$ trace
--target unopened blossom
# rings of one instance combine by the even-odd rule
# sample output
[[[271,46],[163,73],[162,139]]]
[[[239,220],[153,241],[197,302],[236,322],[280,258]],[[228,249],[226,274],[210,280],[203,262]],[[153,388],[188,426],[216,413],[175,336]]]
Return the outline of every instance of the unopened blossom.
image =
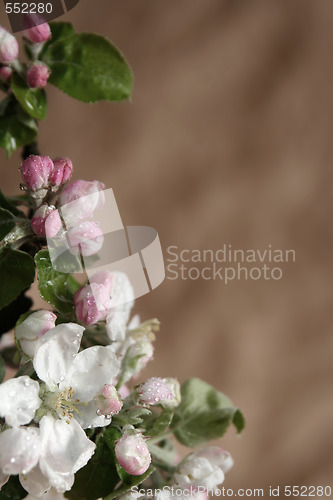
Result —
[[[76,314],[79,321],[89,325],[91,325],[106,318],[110,305],[110,296],[108,290],[103,284],[91,283],[92,284],[81,288],[75,293],[73,300]]]
[[[131,345],[127,350],[123,361],[124,383],[131,379],[132,377],[137,375],[140,371],[144,369],[148,362],[153,359],[154,348],[151,341],[148,339],[142,339]]]
[[[24,14],[24,26],[25,30],[23,34],[25,38],[34,43],[41,43],[46,41],[51,38],[51,32],[50,27],[43,17],[37,14]]]
[[[49,206],[46,204],[42,204],[36,211],[31,221],[31,226],[35,234],[40,236],[47,237],[53,238],[59,231],[62,227],[62,223],[59,214],[58,210],[53,206]]]
[[[214,489],[224,481],[225,473],[228,472],[233,465],[233,461],[231,455],[227,452],[220,448],[212,446],[212,447],[203,448],[188,455],[180,462],[174,475],[174,479],[177,485],[183,488],[187,488],[191,486],[196,489],[200,486],[209,489]]]
[[[36,411],[40,406],[42,402],[39,397],[39,386],[38,382],[25,375],[19,377],[10,379],[0,385],[0,416],[4,418],[7,425],[14,427],[16,427],[27,424],[33,419]]]
[[[10,81],[12,74],[12,68],[8,66],[1,66],[0,69],[0,82],[4,83],[8,83]]]
[[[0,25],[0,63],[8,63],[13,61],[17,59],[19,50],[18,43],[15,37],[4,28]]]
[[[73,166],[71,160],[65,156],[60,158],[53,159],[54,167],[51,173],[49,181],[52,186],[60,186],[64,184],[69,181],[72,175],[73,170]]]
[[[98,412],[103,415],[114,415],[118,413],[121,409],[123,405],[120,396],[118,392],[114,386],[110,384],[105,384],[99,395],[95,397],[95,401],[98,407],[97,413]]]
[[[110,298],[113,293],[115,277],[115,273],[113,273],[107,270],[103,270],[96,273],[88,279],[91,284],[93,283],[102,284],[107,290],[110,296]]]
[[[55,327],[55,323],[57,318],[53,312],[46,310],[40,310],[30,314],[24,321],[15,328],[15,338],[23,352],[30,357],[33,357],[39,340],[46,332]]]
[[[167,377],[162,379],[165,384],[167,385],[171,392],[172,392],[173,396],[172,398],[165,399],[159,403],[165,408],[174,408],[178,406],[180,404],[181,400],[181,396],[180,385],[177,379],[171,377]]]
[[[60,203],[62,207],[62,212],[64,220],[69,227],[81,220],[84,220],[92,217],[95,210],[99,210],[103,207],[105,199],[103,191],[105,189],[105,185],[101,182],[95,180],[91,181],[77,180],[67,186],[61,194],[60,199]]]
[[[105,385],[111,384],[119,372],[119,363],[116,356],[109,347],[97,346],[88,348],[78,353],[83,332],[85,328],[75,323],[66,323],[59,325],[45,333],[39,341],[33,360],[33,365],[38,376],[44,383],[43,392],[39,394],[43,401],[43,405],[39,410],[40,414],[49,413],[56,418],[61,418],[68,422],[76,419],[83,428],[104,426],[110,423],[111,416],[102,414],[100,410],[100,397]]]
[[[42,89],[46,86],[48,79],[50,75],[50,71],[47,65],[41,62],[36,62],[31,65],[27,72],[27,80],[29,87]]]
[[[104,238],[103,233],[98,223],[94,221],[85,220],[87,221],[81,221],[76,224],[68,230],[67,235],[67,240],[70,246],[70,251],[73,253],[77,253],[78,250],[84,257],[93,255],[97,254],[102,247],[104,242]]]
[[[174,399],[174,394],[169,387],[162,378],[152,377],[142,384],[137,388],[140,403],[150,405],[155,405],[160,403],[166,400],[170,400]]]
[[[146,442],[141,434],[131,434],[125,433],[118,441],[115,447],[115,452],[117,460],[127,473],[131,475],[141,475],[147,470],[151,462],[151,457]]]
[[[54,167],[52,160],[47,156],[30,155],[27,159],[24,160],[22,164],[20,169],[22,177],[26,185],[29,189],[33,191],[48,187],[49,179],[51,173]]]

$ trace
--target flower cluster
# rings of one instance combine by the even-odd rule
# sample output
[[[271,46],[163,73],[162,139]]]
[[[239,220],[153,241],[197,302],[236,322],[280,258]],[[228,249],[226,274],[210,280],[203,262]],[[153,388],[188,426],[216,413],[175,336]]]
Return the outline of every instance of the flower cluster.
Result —
[[[28,66],[24,66],[17,62],[19,54],[19,46],[15,37],[4,28],[0,26],[0,63],[2,63],[0,70],[0,77],[2,81],[6,83],[10,81],[12,74],[12,67],[13,65],[20,70],[21,74],[25,79],[30,88],[44,88],[50,75],[50,71],[47,65],[40,61],[34,61]],[[23,35],[26,41],[30,46],[30,50],[36,57],[42,49],[44,43],[52,37],[49,24],[38,14],[24,14],[24,28]]]
[[[236,412],[224,395],[194,378],[188,389],[172,377],[153,377],[138,384],[138,375],[153,358],[155,334],[159,331],[159,322],[155,319],[141,322],[138,315],[131,317],[134,300],[134,292],[128,276],[121,271],[97,270],[86,283],[80,284],[74,279],[50,269],[46,285],[54,287],[49,303],[55,305],[55,311],[45,310],[30,311],[21,317],[15,326],[15,343],[22,360],[16,377],[0,383],[0,487],[5,487],[11,476],[18,476],[21,484],[28,494],[27,500],[39,498],[60,500],[65,492],[76,487],[75,474],[95,460],[94,472],[99,466],[99,456],[108,457],[110,470],[117,475],[114,486],[123,481],[119,496],[124,492],[124,485],[131,486],[131,477],[137,477],[144,484],[155,470],[160,470],[154,481],[181,489],[203,487],[210,491],[222,483],[233,462],[229,454],[218,447],[201,448],[179,461],[170,437],[172,433],[183,445],[195,439],[200,443],[224,433],[227,418],[231,424]],[[23,163],[20,170],[30,202],[30,221],[34,245],[45,246],[45,236],[62,237],[64,232],[73,246],[78,246],[82,255],[89,256],[99,251],[103,242],[103,235],[97,223],[91,220],[95,210],[101,209],[104,203],[103,184],[97,181],[78,180],[68,184],[73,171],[72,162],[67,158],[59,158],[53,161],[47,156],[30,156]],[[66,294],[66,309],[64,313],[57,300]],[[202,427],[193,425],[192,418],[199,418]],[[127,492],[123,498],[137,498],[134,493]],[[74,202],[75,210],[67,209]],[[72,289],[65,288],[70,280]]]

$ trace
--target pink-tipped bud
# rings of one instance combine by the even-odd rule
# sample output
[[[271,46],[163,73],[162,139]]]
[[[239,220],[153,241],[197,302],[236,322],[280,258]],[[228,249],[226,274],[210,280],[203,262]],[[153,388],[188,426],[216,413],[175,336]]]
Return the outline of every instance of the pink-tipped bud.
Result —
[[[114,386],[110,384],[106,384],[103,389],[100,395],[95,398],[97,403],[98,411],[101,415],[107,416],[107,415],[111,416],[117,414],[121,409],[123,405],[119,394]]]
[[[42,89],[46,86],[50,73],[48,66],[41,62],[36,62],[28,69],[27,74],[27,80],[29,87],[34,88],[38,88]]]
[[[48,188],[49,178],[54,166],[52,160],[47,156],[43,156],[31,155],[23,162],[20,169],[22,177],[25,183],[30,190],[34,191],[43,188]]]
[[[131,475],[141,475],[147,470],[151,462],[151,457],[147,446],[141,434],[130,435],[125,433],[118,441],[115,447],[115,452],[117,460],[127,473]]]
[[[96,254],[100,250],[102,246],[104,241],[104,237],[101,229],[98,223],[93,221],[84,221],[69,229],[67,234],[67,238],[70,245],[70,252],[76,253],[78,249],[83,256],[90,256]]]
[[[41,43],[46,41],[51,38],[51,32],[50,27],[43,17],[37,14],[26,14],[24,17],[24,27],[25,29],[24,34],[25,38],[34,43]]]
[[[8,63],[13,61],[17,59],[19,51],[18,43],[15,37],[11,34],[4,28],[0,25],[0,62],[4,63]]]
[[[76,223],[80,220],[86,219],[92,216],[94,211],[102,208],[104,204],[105,199],[103,191],[106,185],[98,181],[93,181],[77,180],[68,185],[61,194],[60,203],[62,205],[72,204],[65,207],[63,211],[66,222],[72,225]]]
[[[66,157],[62,157],[54,160],[54,168],[51,174],[50,179],[50,184],[54,186],[59,186],[66,183],[71,178],[73,170],[73,166],[71,160]]]
[[[108,291],[110,295],[113,290],[114,286],[114,282],[115,280],[114,274],[109,271],[105,270],[102,270],[95,274],[89,279],[90,283],[95,283],[104,285]]]
[[[106,288],[102,285],[93,283],[78,290],[74,295],[74,303],[76,315],[79,321],[88,325],[91,325],[106,318],[110,304],[110,297]]]
[[[12,68],[11,68],[8,66],[4,66],[0,67],[0,82],[3,83],[7,83],[11,80],[12,72]]]
[[[142,404],[154,405],[158,404],[163,401],[167,400],[171,400],[175,397],[168,385],[164,382],[162,378],[155,377],[148,379],[145,383],[141,384],[138,388],[139,399]]]
[[[62,226],[62,223],[58,211],[53,206],[49,206],[46,204],[42,204],[36,211],[32,219],[31,224],[33,230],[36,235],[52,238],[58,233]]]
[[[23,352],[32,358],[35,353],[36,346],[38,341],[46,332],[55,327],[55,323],[57,318],[53,312],[45,310],[39,310],[31,314],[19,325],[15,329],[15,336]]]

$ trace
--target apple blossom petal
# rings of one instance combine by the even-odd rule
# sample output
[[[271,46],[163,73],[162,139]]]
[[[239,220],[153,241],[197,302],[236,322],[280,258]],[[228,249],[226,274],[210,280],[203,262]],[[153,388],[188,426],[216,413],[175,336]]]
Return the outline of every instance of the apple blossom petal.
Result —
[[[77,421],[83,429],[99,427],[103,427],[110,424],[112,418],[107,418],[106,416],[102,415],[98,411],[98,406],[96,401],[90,401],[86,406],[80,406],[79,410],[80,414],[74,414],[74,416]]]
[[[96,346],[85,349],[78,354],[73,361],[65,379],[59,386],[60,390],[70,387],[74,389],[74,398],[78,399],[82,402],[87,402],[91,401],[105,384],[112,384],[112,380],[115,378],[119,371],[119,362],[116,356],[112,351],[109,346]]]
[[[0,491],[2,487],[6,482],[7,484],[8,478],[9,480],[9,476],[8,474],[4,474],[1,470],[0,468]]]
[[[40,339],[35,351],[33,363],[36,372],[39,378],[45,382],[48,387],[53,387],[64,379],[73,361],[74,356],[76,355],[79,349],[84,327],[73,323],[61,324],[50,330]]]
[[[0,435],[0,468],[4,474],[18,474],[22,473],[26,474],[37,465],[40,454],[40,440],[39,429],[32,427],[27,428],[21,427],[4,430]]]
[[[29,423],[33,418],[37,409],[38,409],[42,402],[38,396],[39,390],[39,386],[38,382],[31,379],[27,376],[20,376],[20,377],[10,379],[0,385],[0,416],[4,417],[8,425],[15,427]]]
[[[41,471],[38,465],[27,474],[20,474],[19,479],[22,486],[30,495],[26,498],[33,498],[40,497],[45,498],[44,494],[46,494],[51,487],[49,480],[43,475]]]
[[[39,310],[31,314],[19,325],[15,329],[15,337],[24,353],[33,358],[37,342],[46,332],[55,327],[56,316],[53,312],[46,310]]]
[[[49,480],[51,484],[57,491],[62,493],[70,489],[74,481],[74,474],[87,463],[93,454],[96,446],[93,442],[88,439],[82,428],[74,419],[69,423],[63,420],[56,420],[50,416],[44,416],[40,422],[41,441],[42,441],[41,455],[39,463],[42,472]]]

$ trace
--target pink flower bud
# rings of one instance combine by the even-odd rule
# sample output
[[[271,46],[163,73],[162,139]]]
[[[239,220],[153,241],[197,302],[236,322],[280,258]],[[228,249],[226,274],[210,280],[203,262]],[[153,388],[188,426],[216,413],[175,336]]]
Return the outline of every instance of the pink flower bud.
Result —
[[[161,402],[161,401],[174,399],[174,395],[168,386],[161,378],[154,377],[149,379],[144,383],[140,385],[138,389],[138,393],[140,397],[140,401],[142,404],[155,405]]]
[[[98,223],[93,221],[84,221],[69,229],[67,235],[68,241],[71,247],[70,249],[74,254],[79,247],[80,253],[84,256],[88,256],[96,254],[100,250],[102,246],[104,241],[104,237],[101,229]]]
[[[62,227],[62,223],[58,212],[55,208],[47,205],[48,204],[42,204],[36,211],[32,219],[31,224],[34,233],[40,236],[54,237]]]
[[[101,395],[97,396],[96,401],[98,409],[97,411],[101,414],[106,416],[107,415],[111,416],[117,414],[121,409],[123,405],[121,400],[119,394],[114,386],[109,384],[106,384],[103,389]]]
[[[103,271],[100,271],[94,275],[89,279],[90,283],[96,283],[104,285],[108,291],[110,296],[114,286],[114,276],[111,272],[106,270],[101,270]]]
[[[79,220],[86,219],[92,216],[94,210],[102,209],[105,200],[103,190],[106,186],[104,184],[98,181],[93,181],[77,180],[68,185],[61,194],[60,200],[60,204],[63,205],[76,201],[72,210],[67,210],[64,216],[67,222],[71,224],[75,223]]]
[[[19,325],[15,329],[15,337],[24,353],[33,358],[35,351],[37,342],[46,332],[55,327],[55,323],[57,318],[53,312],[45,310],[39,310],[31,314]]]
[[[17,59],[19,50],[18,43],[15,37],[7,31],[7,30],[0,26],[0,62],[4,63],[8,63]]]
[[[151,462],[151,457],[147,446],[141,434],[136,434],[132,435],[128,434],[124,434],[117,443],[115,447],[115,452],[117,460],[127,473],[131,475],[141,475],[147,470]]]
[[[43,17],[37,14],[26,14],[24,17],[24,27],[25,29],[24,34],[25,38],[34,43],[41,43],[46,41],[51,38],[51,32],[50,27]]]
[[[28,69],[27,74],[27,79],[29,87],[34,88],[43,88],[46,86],[48,79],[50,75],[50,71],[48,67],[44,63],[40,62],[36,62]]]
[[[48,187],[49,177],[52,171],[54,166],[52,160],[47,156],[43,156],[31,155],[23,162],[20,169],[22,177],[25,183],[30,190],[34,191],[39,189]]]
[[[63,158],[58,158],[54,160],[54,168],[51,174],[50,179],[50,184],[55,186],[59,186],[66,183],[70,179],[72,175],[73,170],[73,166],[71,160],[66,157],[61,157]]]
[[[79,321],[89,325],[91,325],[97,322],[105,319],[110,305],[110,297],[106,288],[102,285],[93,283],[78,290],[74,295],[74,303],[76,315]]]
[[[12,74],[12,68],[11,68],[8,66],[4,66],[0,67],[0,82],[4,83],[8,83],[10,81]]]

